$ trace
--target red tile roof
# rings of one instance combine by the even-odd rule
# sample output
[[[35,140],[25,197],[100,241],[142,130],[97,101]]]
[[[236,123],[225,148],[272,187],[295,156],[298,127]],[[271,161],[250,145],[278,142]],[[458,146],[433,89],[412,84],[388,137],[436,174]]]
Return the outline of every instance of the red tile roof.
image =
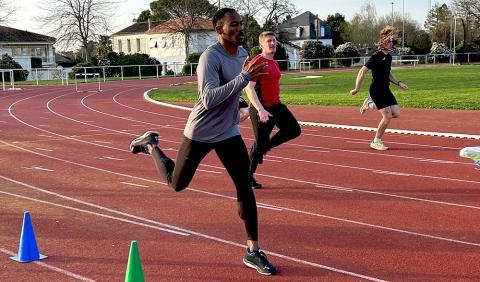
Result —
[[[177,30],[182,28],[186,24],[184,23],[189,23],[190,19],[185,18],[183,22],[179,19],[174,19],[166,21],[160,24],[146,32],[148,34],[169,33],[173,30]],[[201,18],[197,18],[194,20],[193,31],[214,31],[214,29],[211,20]]]

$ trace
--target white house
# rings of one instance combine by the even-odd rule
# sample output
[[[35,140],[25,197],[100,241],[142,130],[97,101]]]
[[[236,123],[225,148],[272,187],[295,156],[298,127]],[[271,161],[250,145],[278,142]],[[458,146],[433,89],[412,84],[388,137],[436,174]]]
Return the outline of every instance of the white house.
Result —
[[[31,69],[31,57],[37,57],[42,59],[42,67],[55,67],[54,45],[57,40],[53,37],[47,36],[30,32],[12,28],[4,26],[0,26],[0,54],[8,54],[25,69]]]
[[[185,44],[184,35],[181,33],[172,33],[171,29],[181,27],[181,22],[178,20],[169,20],[161,23],[136,23],[116,33],[111,36],[113,51],[118,53],[122,52],[126,54],[142,53],[147,54],[152,57],[163,63],[167,63],[171,69],[174,63],[183,64],[186,60]],[[201,53],[210,45],[216,42],[217,36],[210,20],[198,18],[190,35],[189,41],[189,53]]]

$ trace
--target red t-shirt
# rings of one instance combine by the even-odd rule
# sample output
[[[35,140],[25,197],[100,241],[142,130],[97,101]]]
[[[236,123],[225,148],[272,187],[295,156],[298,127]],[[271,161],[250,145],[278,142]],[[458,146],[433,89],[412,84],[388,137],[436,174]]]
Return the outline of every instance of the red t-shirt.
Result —
[[[272,106],[280,102],[280,80],[281,74],[279,64],[275,60],[271,60],[263,57],[260,55],[256,55],[252,60],[256,60],[258,56],[259,58],[256,64],[260,64],[267,61],[267,65],[260,71],[263,73],[268,73],[263,75],[256,77],[252,80],[257,83],[255,87],[259,99],[264,107]]]

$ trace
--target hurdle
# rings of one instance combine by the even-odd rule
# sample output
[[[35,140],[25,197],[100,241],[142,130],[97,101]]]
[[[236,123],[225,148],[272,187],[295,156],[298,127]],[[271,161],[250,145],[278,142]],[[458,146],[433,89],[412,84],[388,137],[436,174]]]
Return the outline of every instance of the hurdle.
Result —
[[[98,73],[76,73],[74,77],[75,87],[76,92],[99,92],[103,91],[101,89],[100,74]],[[89,78],[93,79],[97,78],[97,80],[96,82],[98,86],[95,90],[79,90],[79,84],[81,84],[77,81],[77,77],[83,77],[86,85],[90,83],[87,83],[87,78]]]
[[[14,69],[0,69],[0,71],[2,79],[2,89],[3,91],[10,90],[21,90],[21,88],[15,88],[14,75]],[[8,83],[10,86],[10,88],[6,88],[5,81],[5,73],[8,73],[9,77],[9,81]]]

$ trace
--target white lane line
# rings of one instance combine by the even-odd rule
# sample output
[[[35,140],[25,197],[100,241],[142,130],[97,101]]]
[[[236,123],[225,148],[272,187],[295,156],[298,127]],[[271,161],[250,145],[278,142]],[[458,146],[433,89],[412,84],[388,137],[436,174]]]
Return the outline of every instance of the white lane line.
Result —
[[[367,141],[346,141],[346,143],[362,144],[369,144],[369,142]]]
[[[45,263],[41,261],[34,261],[33,263],[37,264],[38,265],[54,271],[65,275],[79,280],[81,281],[94,282],[96,281],[89,278],[74,273]],[[2,252],[8,255],[12,256],[16,256],[17,254],[3,248],[0,248],[0,252]]]
[[[37,125],[40,127],[50,127],[50,125],[40,124],[42,125]]]
[[[416,135],[433,136],[455,138],[460,138],[473,139],[480,140],[480,135],[462,134],[457,133],[441,132],[416,131],[412,130],[387,129],[386,131],[387,133],[406,134]],[[377,131],[377,128],[370,127],[356,126],[337,124],[330,124],[324,123],[310,122],[298,121],[299,124],[303,126],[308,126],[328,128],[344,129],[364,131]],[[189,107],[185,107],[163,102],[159,102],[151,99],[148,95],[149,90],[144,93],[144,99],[153,103],[167,107],[190,111],[193,109]]]
[[[53,150],[42,148],[35,148],[38,150],[43,151],[52,152]]]
[[[94,132],[101,132],[101,130],[97,129],[89,129],[85,131]]]
[[[108,141],[94,140],[96,141],[92,141],[95,143],[108,144],[112,144],[112,142]]]
[[[265,158],[264,157],[263,161],[271,162],[275,162],[280,163],[283,161],[273,159]]]
[[[37,134],[37,136],[42,137],[50,138],[54,136],[43,134]]]
[[[257,204],[257,208],[261,208],[265,209],[278,211],[282,211],[282,209],[280,208],[267,206],[262,204],[258,205]]]
[[[141,187],[146,188],[150,187],[150,186],[133,183],[127,182],[119,182],[122,184],[129,185],[137,187]]]
[[[322,184],[322,185],[317,184],[315,187],[325,189],[335,190],[339,191],[348,192],[353,192],[353,190],[351,189],[338,187],[331,185]]]
[[[114,213],[162,226],[164,226],[180,231],[176,232],[177,231],[162,228],[121,218],[106,215],[85,210],[74,208],[69,206],[61,205],[50,202],[11,193],[0,191],[1,193],[50,205],[57,206],[86,213],[114,219],[155,229],[173,233],[182,233],[181,230],[187,234],[183,236],[193,235],[219,242],[239,247],[243,249],[246,247],[242,244],[212,236],[202,233],[166,224],[145,218],[126,213],[87,202],[46,190],[21,182],[0,175],[0,178],[22,185],[31,189],[52,195],[75,202],[80,203]],[[361,274],[340,269],[296,258],[273,252],[268,251],[264,249],[265,253],[287,260],[323,269],[372,281],[386,281],[374,277],[366,276]],[[267,205],[272,207],[272,205]],[[188,188],[186,189],[193,190]]]
[[[5,121],[0,121],[0,123],[8,123]]]
[[[352,169],[364,171],[375,172],[379,172],[380,170],[369,168],[356,166],[336,164],[337,163],[331,163],[307,160],[291,158],[276,156],[271,156],[269,157],[280,159],[306,163],[336,167],[348,169]],[[457,182],[467,183],[480,184],[480,181],[476,181],[472,180],[462,179],[446,177],[426,175],[418,174],[414,174],[412,173],[407,176],[431,179],[450,181]],[[390,172],[392,173],[396,173],[403,176],[407,174],[399,172]],[[266,177],[271,177],[270,175]]]
[[[41,166],[33,166],[31,167],[23,167],[24,169],[33,170],[39,170],[44,171],[53,172],[55,171],[50,169],[39,167]]]
[[[412,176],[411,174],[405,173],[396,172],[380,170],[374,170],[371,172],[381,174],[386,174],[400,176]]]
[[[439,163],[448,164],[454,164],[458,162],[450,161],[434,159],[421,159],[418,161],[423,162]]]
[[[100,157],[97,159],[106,159],[118,161],[123,161],[126,159],[112,157],[108,156],[103,156],[105,157]]]
[[[144,125],[132,124],[134,125],[130,125],[133,127],[144,127]]]
[[[222,172],[208,170],[200,169],[197,168],[197,171],[207,172],[208,173],[221,174]]]

